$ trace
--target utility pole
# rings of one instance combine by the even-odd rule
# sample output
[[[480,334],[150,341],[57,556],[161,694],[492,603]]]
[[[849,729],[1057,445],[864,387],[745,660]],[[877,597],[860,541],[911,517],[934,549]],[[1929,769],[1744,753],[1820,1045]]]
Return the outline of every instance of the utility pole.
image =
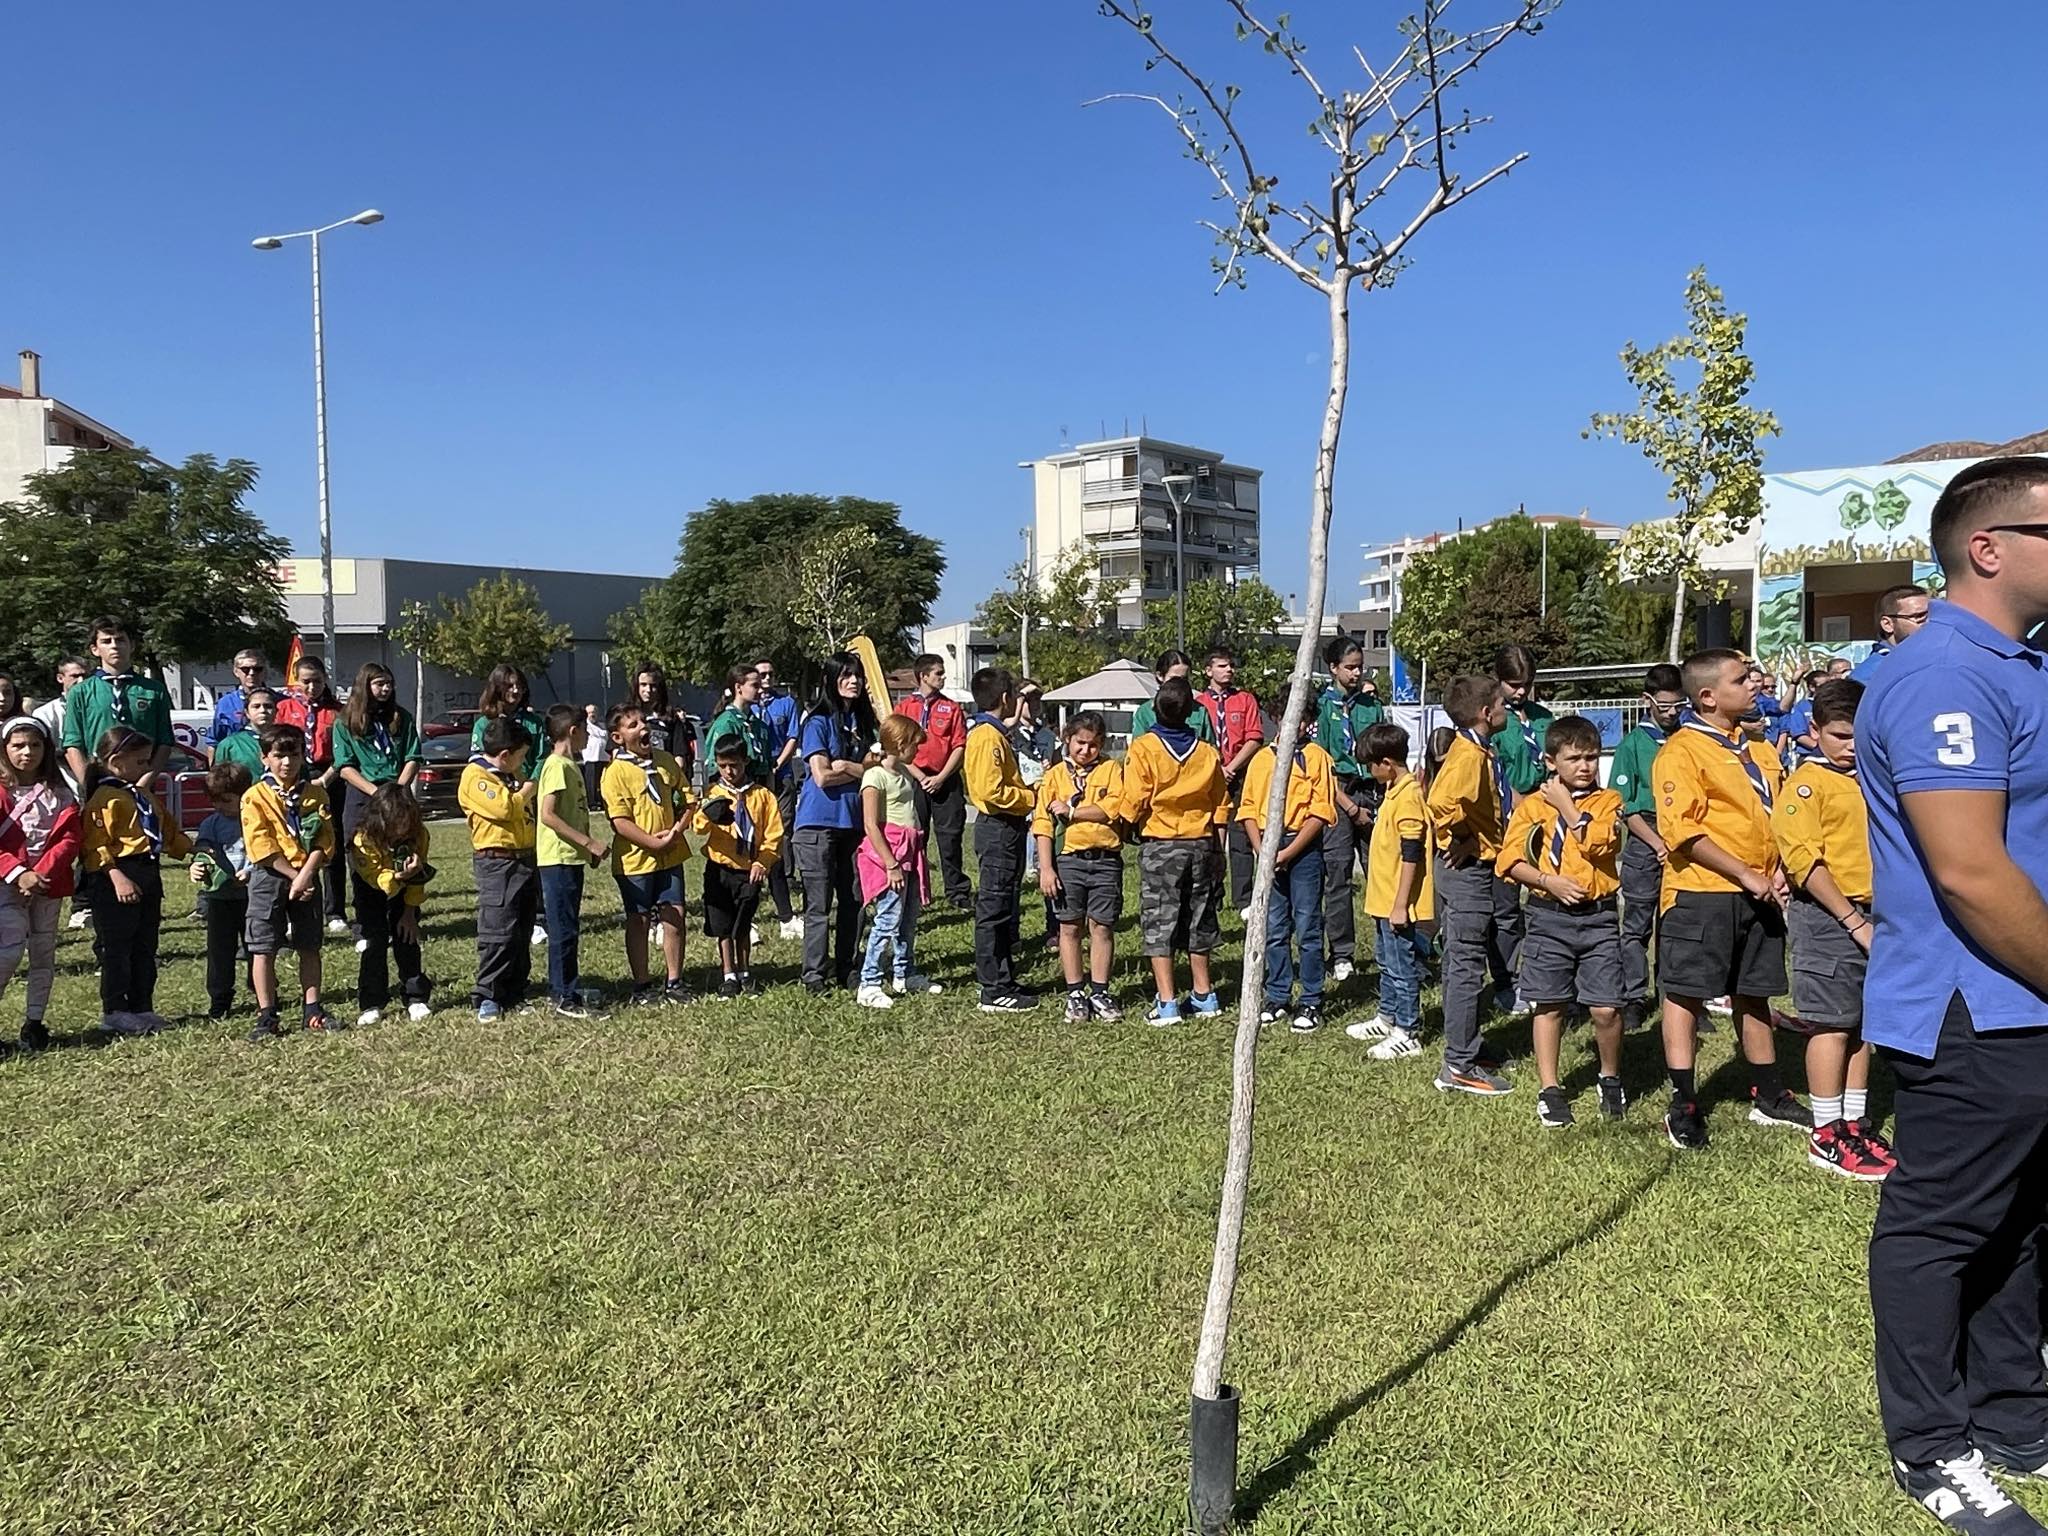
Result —
[[[1030,673],[1029,648],[1030,610],[1032,597],[1035,591],[1035,523],[1026,525],[1022,532],[1026,549],[1024,601],[1019,610],[1020,628],[1020,640],[1019,661],[1022,672],[1028,677]]]

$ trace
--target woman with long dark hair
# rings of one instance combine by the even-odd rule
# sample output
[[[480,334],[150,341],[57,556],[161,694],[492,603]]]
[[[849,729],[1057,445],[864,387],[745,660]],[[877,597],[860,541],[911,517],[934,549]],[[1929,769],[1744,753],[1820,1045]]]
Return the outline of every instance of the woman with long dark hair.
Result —
[[[875,708],[866,695],[863,668],[856,657],[841,651],[824,660],[818,690],[798,720],[796,735],[801,778],[792,840],[805,894],[803,982],[813,994],[824,993],[832,982],[843,988],[851,984],[859,957],[856,948],[861,910],[855,862],[861,835],[860,780],[878,736]]]
[[[351,695],[332,731],[334,761],[338,782],[331,794],[339,797],[342,835],[337,846],[351,849],[371,800],[379,787],[390,782],[411,786],[425,762],[413,716],[398,703],[395,678],[388,666],[368,661],[360,667]],[[359,921],[365,910],[365,882],[356,874],[353,879]],[[372,908],[381,913],[385,905],[373,889],[367,892]],[[344,856],[333,861],[336,868],[350,863]]]
[[[473,755],[483,752],[483,740],[488,721],[495,718],[509,719],[524,736],[529,746],[524,773],[528,779],[537,778],[539,766],[548,750],[542,717],[532,706],[532,691],[528,678],[522,669],[508,662],[499,664],[490,675],[479,701],[480,715],[474,723],[471,746]]]

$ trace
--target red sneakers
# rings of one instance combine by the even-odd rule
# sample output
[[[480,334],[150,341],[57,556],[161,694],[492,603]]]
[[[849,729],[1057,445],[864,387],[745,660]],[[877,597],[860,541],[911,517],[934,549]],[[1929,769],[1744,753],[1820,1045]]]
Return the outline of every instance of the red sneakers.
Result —
[[[1891,1145],[1868,1119],[1859,1119],[1848,1123],[1850,1131],[1861,1141],[1865,1149],[1885,1165],[1887,1173],[1896,1167],[1898,1160]]]
[[[1842,1177],[1864,1182],[1882,1182],[1896,1164],[1887,1151],[1882,1157],[1848,1122],[1836,1121],[1813,1131],[1809,1146],[1809,1161],[1813,1166]]]

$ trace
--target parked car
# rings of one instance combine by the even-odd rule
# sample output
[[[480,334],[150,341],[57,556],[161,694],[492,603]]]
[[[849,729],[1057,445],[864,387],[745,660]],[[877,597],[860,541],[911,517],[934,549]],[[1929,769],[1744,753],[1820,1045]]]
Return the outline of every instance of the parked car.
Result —
[[[457,709],[447,711],[419,727],[423,741],[439,737],[459,735],[466,745],[471,738],[476,720],[481,717],[481,711],[473,709]]]
[[[422,748],[425,764],[412,785],[425,813],[429,817],[458,815],[457,794],[461,772],[471,756],[469,728],[451,729],[423,739]]]

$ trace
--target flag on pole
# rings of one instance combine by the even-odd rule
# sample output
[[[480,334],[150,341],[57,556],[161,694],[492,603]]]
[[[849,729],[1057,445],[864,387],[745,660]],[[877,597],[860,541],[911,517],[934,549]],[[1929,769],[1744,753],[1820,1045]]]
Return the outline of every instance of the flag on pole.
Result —
[[[304,654],[303,640],[301,635],[294,630],[289,646],[284,669],[286,687],[296,686],[297,667]]]

